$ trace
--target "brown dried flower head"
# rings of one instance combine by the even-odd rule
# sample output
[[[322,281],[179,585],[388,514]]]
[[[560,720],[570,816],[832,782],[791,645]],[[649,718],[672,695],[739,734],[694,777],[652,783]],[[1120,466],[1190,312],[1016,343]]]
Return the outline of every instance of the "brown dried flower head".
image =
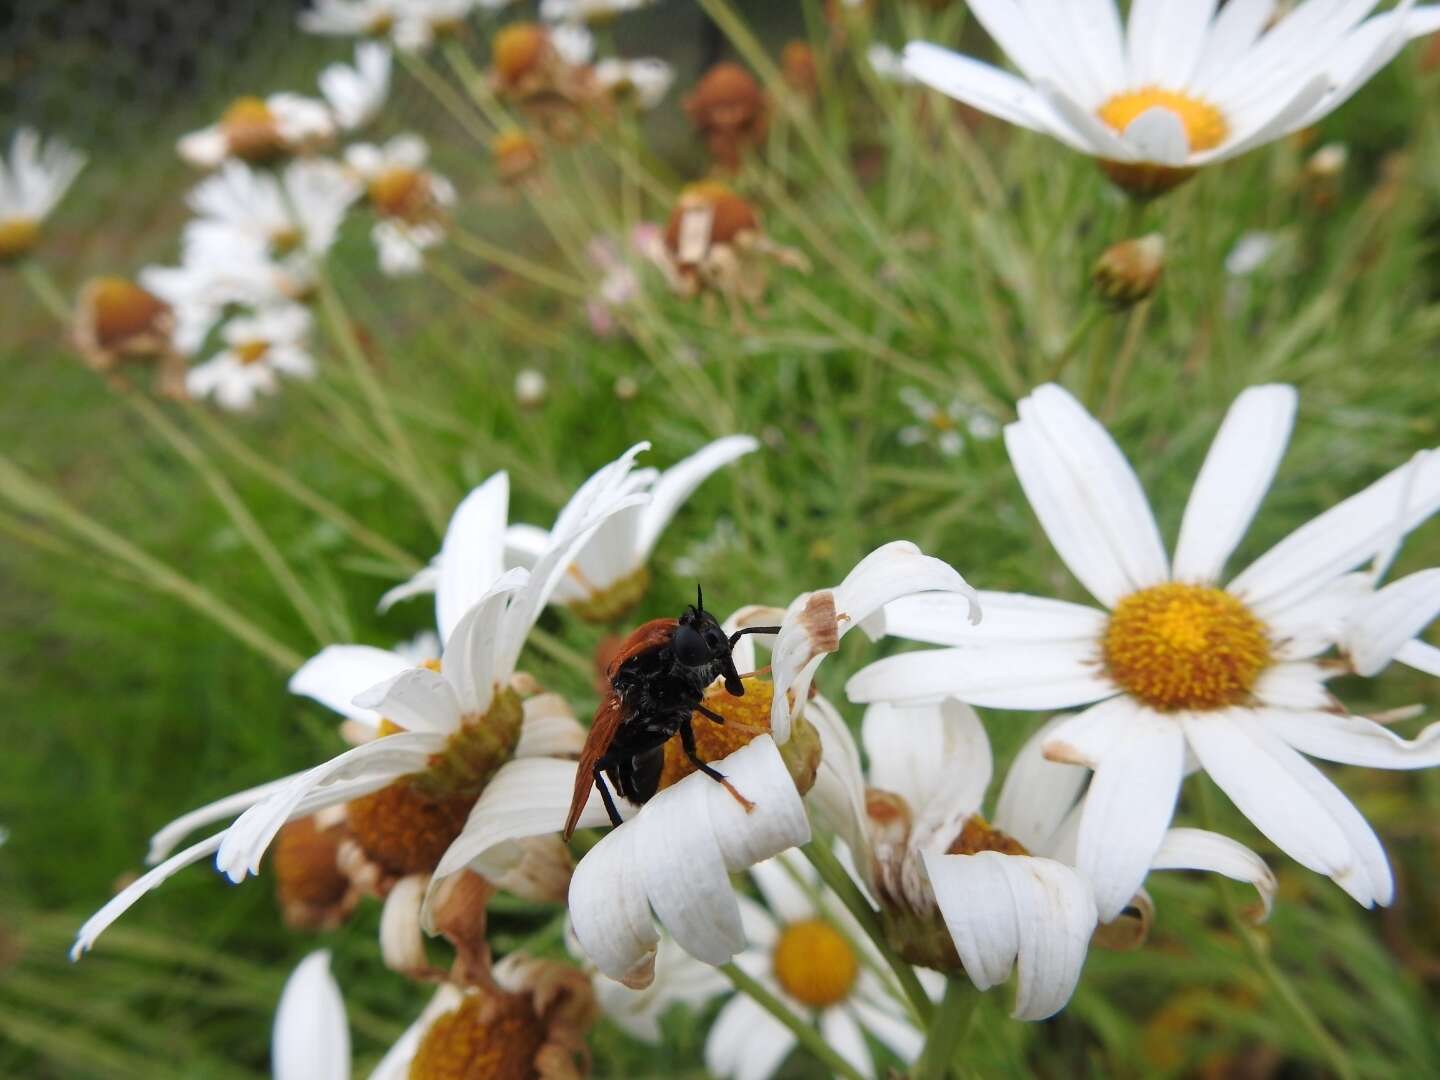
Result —
[[[683,106],[692,123],[705,140],[709,153],[716,163],[730,170],[737,169],[745,152],[757,148],[767,135],[769,123],[769,102],[756,79],[744,68],[732,61],[718,63],[708,71],[684,101]]]
[[[127,278],[106,276],[88,280],[79,294],[72,330],[73,341],[88,366],[101,374],[114,376],[125,363],[155,363],[158,371],[156,391],[166,396],[183,398],[185,362],[173,349],[171,338],[174,327],[174,316],[168,304]]]

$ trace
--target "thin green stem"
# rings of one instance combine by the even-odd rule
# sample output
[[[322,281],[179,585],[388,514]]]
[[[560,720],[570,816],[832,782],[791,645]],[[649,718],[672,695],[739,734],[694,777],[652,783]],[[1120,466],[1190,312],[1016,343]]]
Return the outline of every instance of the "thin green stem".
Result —
[[[934,1014],[934,1005],[922,987],[913,968],[895,953],[887,941],[877,913],[824,840],[815,839],[800,849],[815,868],[824,882],[839,898],[873,943],[895,975],[912,1011],[923,1026],[929,1027]]]
[[[476,113],[467,97],[456,90],[421,56],[402,50],[400,54],[402,61],[410,72],[479,146],[488,150],[492,133]]]
[[[588,298],[593,291],[586,283],[551,269],[472,233],[452,227],[449,234],[451,242],[460,249],[536,285],[582,299]]]
[[[913,1080],[942,1080],[950,1071],[963,1038],[971,1022],[981,994],[963,979],[951,978],[947,983],[944,997],[929,1027],[924,1048],[912,1074]]]
[[[53,316],[63,324],[68,323],[71,317],[71,311],[62,293],[46,269],[32,258],[25,258],[18,266],[19,273],[38,300]]]
[[[1106,313],[1105,308],[1094,304],[1076,324],[1068,338],[1053,360],[1044,380],[1048,382],[1058,380],[1069,362],[1078,351],[1094,327]]]
[[[844,1077],[848,1080],[864,1080],[863,1075],[829,1045],[817,1029],[805,1022],[760,983],[732,963],[725,963],[719,968],[738,990],[750,997],[795,1035],[800,1044],[827,1067],[833,1076]]]
[[[1244,918],[1235,901],[1229,882],[1219,875],[1211,875],[1214,888],[1231,931],[1240,942],[1253,966],[1308,1036],[1310,1042],[1335,1076],[1343,1080],[1353,1080],[1357,1075],[1356,1069],[1341,1046],[1330,1034],[1283,971],[1276,965],[1266,951],[1258,933]],[[1203,778],[1200,786],[1199,808],[1202,826],[1212,830],[1214,814],[1212,786],[1208,778]]]
[[[566,348],[567,342],[563,336],[535,322],[495,295],[471,282],[452,266],[437,258],[427,259],[426,268],[433,278],[452,292],[461,301],[484,312],[512,332],[532,343],[541,344],[558,349]]]
[[[1107,423],[1113,419],[1119,407],[1123,391],[1133,365],[1139,344],[1153,303],[1152,299],[1147,298],[1139,303],[1133,310],[1127,323],[1119,354],[1112,369],[1104,406],[1101,412],[1101,420]],[[1098,396],[1098,385],[1095,390]]]

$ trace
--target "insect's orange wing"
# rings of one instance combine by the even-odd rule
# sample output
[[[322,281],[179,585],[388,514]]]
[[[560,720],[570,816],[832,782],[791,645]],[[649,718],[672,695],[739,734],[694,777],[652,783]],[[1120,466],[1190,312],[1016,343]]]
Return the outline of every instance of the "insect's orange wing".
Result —
[[[597,710],[579,760],[570,807],[563,834],[566,841],[571,838],[580,815],[587,801],[594,782],[594,770],[597,762],[603,757],[620,725],[624,712],[623,702],[617,694],[609,694],[602,702]]]
[[[612,658],[606,669],[606,679],[613,679],[621,665],[638,654],[670,644],[679,622],[674,618],[652,620],[641,625],[628,635]]]

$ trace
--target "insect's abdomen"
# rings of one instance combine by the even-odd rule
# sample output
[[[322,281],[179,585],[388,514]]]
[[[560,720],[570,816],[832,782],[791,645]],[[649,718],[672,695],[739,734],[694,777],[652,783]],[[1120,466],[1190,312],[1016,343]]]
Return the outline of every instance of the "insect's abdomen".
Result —
[[[633,756],[623,759],[606,772],[620,796],[637,805],[646,803],[657,791],[664,763],[663,744]]]

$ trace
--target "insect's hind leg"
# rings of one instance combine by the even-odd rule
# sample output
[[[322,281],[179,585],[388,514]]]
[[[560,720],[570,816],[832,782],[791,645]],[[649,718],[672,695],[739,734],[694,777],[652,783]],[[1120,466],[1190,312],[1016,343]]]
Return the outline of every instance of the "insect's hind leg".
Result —
[[[592,771],[595,785],[598,789],[612,825],[618,827],[623,824],[623,820],[616,807],[611,794],[604,778],[604,772],[614,764],[607,756],[600,759],[595,765]]]
[[[725,776],[698,756],[690,716],[687,714],[679,726],[679,731],[682,747],[688,759],[704,774],[724,787],[748,813],[753,811],[755,804],[741,794]]]

